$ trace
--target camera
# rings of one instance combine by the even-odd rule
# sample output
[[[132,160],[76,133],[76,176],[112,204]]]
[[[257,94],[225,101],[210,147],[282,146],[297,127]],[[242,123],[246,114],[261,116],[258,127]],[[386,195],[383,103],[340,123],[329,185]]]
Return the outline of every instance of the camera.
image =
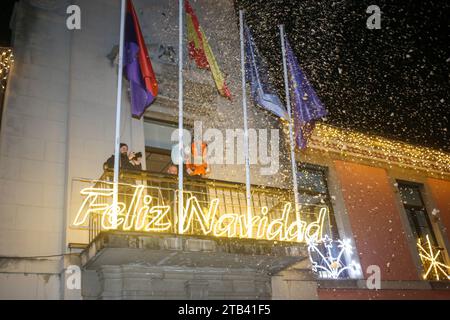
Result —
[[[136,153],[135,153],[133,158],[131,159],[133,160],[137,160],[137,159],[142,157],[142,152],[138,152]]]

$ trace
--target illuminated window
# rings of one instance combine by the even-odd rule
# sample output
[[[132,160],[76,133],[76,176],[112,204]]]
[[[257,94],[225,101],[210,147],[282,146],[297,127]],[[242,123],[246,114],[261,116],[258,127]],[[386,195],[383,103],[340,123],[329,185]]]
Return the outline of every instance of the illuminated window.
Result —
[[[302,211],[307,213],[305,219],[309,222],[316,220],[318,212],[317,208],[327,206],[329,214],[325,219],[324,226],[324,235],[327,234],[330,238],[339,239],[339,235],[336,224],[330,197],[329,195],[327,183],[327,176],[328,168],[309,164],[300,164],[298,172],[298,181],[300,202],[307,205],[308,211],[304,207]]]

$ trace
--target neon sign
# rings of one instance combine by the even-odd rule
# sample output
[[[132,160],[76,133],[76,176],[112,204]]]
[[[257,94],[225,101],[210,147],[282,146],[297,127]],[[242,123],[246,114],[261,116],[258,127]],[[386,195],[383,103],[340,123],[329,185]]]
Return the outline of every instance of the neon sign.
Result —
[[[126,187],[134,189],[126,201],[119,201],[115,207],[112,203],[113,189],[111,183],[104,183],[109,184],[111,188],[88,187],[81,190],[81,194],[84,198],[72,224],[74,227],[87,226],[90,215],[95,215],[100,218],[102,230],[109,230],[114,229],[112,222],[117,216],[117,229],[128,231],[155,232],[175,232],[179,233],[220,237],[262,239],[278,241],[306,242],[312,239],[322,239],[323,225],[328,213],[328,207],[320,207],[314,221],[308,223],[295,215],[292,204],[288,202],[281,208],[281,213],[275,214],[266,206],[262,206],[258,212],[254,212],[250,224],[245,213],[222,212],[220,199],[215,198],[210,200],[206,206],[194,195],[187,196],[181,219],[172,209],[178,207],[164,204],[159,197],[151,196],[149,191],[157,192],[162,195],[162,189],[140,185],[134,186],[126,185]],[[248,237],[250,227],[252,231],[252,237]],[[182,226],[177,225],[182,222]]]

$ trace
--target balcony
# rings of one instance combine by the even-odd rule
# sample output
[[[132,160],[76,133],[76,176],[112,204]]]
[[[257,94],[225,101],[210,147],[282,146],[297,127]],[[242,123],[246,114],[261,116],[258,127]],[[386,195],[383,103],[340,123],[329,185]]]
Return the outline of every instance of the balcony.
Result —
[[[139,228],[135,215],[145,205],[159,208],[163,207],[166,212],[162,214],[157,227],[147,227],[148,231],[170,233],[174,234],[178,233],[177,219],[178,215],[178,176],[140,171],[121,173],[118,193],[119,205],[123,209],[118,216],[119,222],[123,222],[119,229],[126,231],[141,231],[146,228]],[[221,233],[225,236],[243,238],[243,218],[247,213],[245,190],[244,184],[217,180],[187,177],[184,181],[184,207],[189,205],[204,212],[212,209],[219,215],[216,219],[221,220],[221,215],[228,214],[227,219],[237,218],[235,222],[239,230],[230,230]],[[77,179],[73,180],[79,185],[80,195],[84,200],[84,207],[79,210],[79,215],[72,227],[89,230],[89,243],[103,230],[112,229],[100,221],[103,217],[104,210],[108,205],[112,205],[113,179],[113,171],[105,171],[99,180],[89,180]],[[278,219],[283,219],[288,223],[294,222],[293,201],[291,191],[286,189],[253,185],[251,189],[252,193],[252,206],[251,211],[254,216],[265,216],[267,221],[254,221],[253,235],[255,239],[266,239],[262,233],[262,223],[269,224]],[[324,205],[303,204],[301,208],[301,216],[305,224],[315,223],[320,215],[324,216],[328,208]],[[205,223],[196,218],[183,233],[201,235]],[[280,232],[276,235],[269,236],[269,240],[283,241],[283,236]],[[83,207],[83,199],[77,199],[79,204]],[[298,242],[291,237],[290,242]],[[260,228],[258,236],[258,223]]]
[[[252,185],[252,202],[253,226],[251,237],[246,226],[247,209],[244,184],[216,180],[187,177],[184,182],[184,229],[180,234],[178,203],[177,176],[152,173],[144,171],[134,172],[122,172],[120,178],[118,200],[117,228],[112,228],[113,171],[105,171],[101,178],[97,180],[75,179],[72,184],[73,190],[78,194],[72,198],[72,208],[78,208],[71,218],[71,229],[77,229],[89,233],[88,246],[82,254],[83,265],[87,268],[96,269],[106,264],[110,265],[143,262],[147,264],[167,266],[231,268],[250,268],[267,272],[274,272],[300,263],[301,268],[310,271],[306,238],[319,232],[328,212],[326,206],[310,205],[303,205],[301,212],[301,223],[297,223],[292,203],[292,196],[290,190]]]

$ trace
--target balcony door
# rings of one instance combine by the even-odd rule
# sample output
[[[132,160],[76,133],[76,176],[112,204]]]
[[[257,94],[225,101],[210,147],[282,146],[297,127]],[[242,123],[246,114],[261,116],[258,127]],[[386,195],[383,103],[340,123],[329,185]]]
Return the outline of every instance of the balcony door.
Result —
[[[178,125],[175,123],[168,122],[150,119],[146,119],[144,123],[144,129],[146,152],[146,167],[148,171],[158,173],[167,173],[168,168],[172,164],[171,155],[172,142],[171,137],[174,130],[178,129]]]

